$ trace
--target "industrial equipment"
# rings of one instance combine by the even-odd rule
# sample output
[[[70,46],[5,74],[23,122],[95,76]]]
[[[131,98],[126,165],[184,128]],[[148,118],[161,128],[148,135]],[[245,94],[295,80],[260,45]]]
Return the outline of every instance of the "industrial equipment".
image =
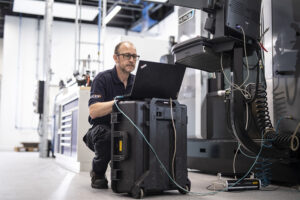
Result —
[[[272,125],[268,108],[264,67],[263,45],[261,41],[263,34],[260,34],[260,24],[261,0],[203,0],[199,1],[191,0],[182,1],[178,0],[169,0],[168,3],[193,8],[200,9],[208,13],[204,28],[209,32],[209,37],[196,37],[177,44],[172,49],[175,59],[175,63],[183,64],[189,67],[215,73],[216,78],[208,80],[209,88],[207,96],[207,131],[206,138],[188,140],[188,167],[199,169],[206,172],[215,173],[220,172],[230,175],[234,175],[243,179],[247,176],[250,171],[255,172],[256,177],[262,181],[262,186],[268,185],[270,181],[292,184],[300,184],[300,177],[299,168],[300,164],[299,147],[299,127],[295,121],[300,121],[298,113],[289,114],[278,116],[275,111],[276,127]],[[249,157],[242,158],[242,163],[237,170],[232,165],[233,158],[237,156],[240,151]],[[193,15],[192,11],[179,16],[179,23],[186,23]],[[283,117],[292,126],[278,130],[278,124]],[[287,76],[286,70],[277,70],[277,76]],[[295,110],[300,109],[296,102],[289,105]],[[297,24],[291,24],[296,33],[299,29]],[[297,97],[297,90],[295,88],[293,102]],[[296,72],[295,81],[299,78]],[[296,81],[293,88],[298,87]],[[287,93],[291,91],[286,88]],[[273,172],[271,177],[269,171]],[[294,84],[289,81],[289,85]]]

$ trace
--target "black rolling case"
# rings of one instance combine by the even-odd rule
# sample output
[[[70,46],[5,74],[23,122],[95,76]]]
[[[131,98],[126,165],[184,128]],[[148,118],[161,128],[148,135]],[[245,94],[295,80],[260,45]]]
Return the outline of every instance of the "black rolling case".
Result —
[[[117,193],[128,193],[135,198],[140,198],[146,194],[162,192],[168,190],[178,190],[185,195],[185,192],[177,187],[168,177],[160,165],[154,154],[136,128],[131,124],[129,120],[114,107],[111,117],[112,127],[112,145],[111,186],[113,191]],[[139,128],[143,133],[155,150],[159,158],[165,166],[170,175],[173,177],[172,163],[174,152],[174,140],[175,142],[174,130],[172,125],[170,103],[168,99],[156,99],[154,98],[148,101],[122,101],[118,103],[119,107]],[[186,106],[178,103],[178,101],[173,101],[173,117],[176,130],[176,153],[174,165],[174,174],[176,182],[182,187],[189,190],[190,188],[190,182],[187,176],[187,113]]]

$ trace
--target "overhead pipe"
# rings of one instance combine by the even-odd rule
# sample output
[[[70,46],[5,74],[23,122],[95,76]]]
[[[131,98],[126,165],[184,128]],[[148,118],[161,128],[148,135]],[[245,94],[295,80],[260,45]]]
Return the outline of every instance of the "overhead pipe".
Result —
[[[40,50],[40,29],[41,31],[40,24],[41,24],[40,21],[41,21],[39,17],[37,23],[37,44],[36,59],[36,80],[39,80],[39,64],[40,58],[39,54]]]
[[[74,61],[74,66],[73,73],[77,72],[78,70],[79,72],[78,57],[78,35],[79,31],[78,20],[79,11],[78,13],[79,1],[80,0],[76,0],[75,4],[76,8],[75,19],[75,50],[74,54],[75,52]]]
[[[102,15],[101,8],[102,0],[99,0],[98,3],[98,40],[97,44],[98,50],[97,48],[98,53],[97,51],[98,57],[98,73],[100,70],[100,64],[101,66],[100,61],[100,46],[101,30],[101,13]]]
[[[78,69],[77,69],[79,73],[80,64],[81,60],[80,61],[81,57],[81,25],[82,9],[82,0],[80,0],[79,5],[80,6],[79,13],[78,29],[78,42],[77,40],[78,46],[78,57],[77,59]],[[82,66],[82,69],[81,74],[84,74],[84,69]]]

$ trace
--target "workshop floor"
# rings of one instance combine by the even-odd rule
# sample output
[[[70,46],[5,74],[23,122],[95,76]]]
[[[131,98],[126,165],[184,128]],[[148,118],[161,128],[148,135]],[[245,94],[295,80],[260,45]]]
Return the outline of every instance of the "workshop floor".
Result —
[[[0,151],[0,199],[4,200],[84,200],[103,199],[107,200],[116,199],[133,199],[127,195],[117,194],[113,193],[111,189],[103,190],[92,189],[90,186],[90,178],[88,172],[74,173],[58,165],[55,160],[50,158],[44,159],[39,158],[38,153],[26,152],[6,152]],[[300,200],[300,191],[294,188],[271,186],[277,190],[271,191],[254,191],[232,192],[220,192],[216,194],[207,196],[181,195],[177,191],[167,192],[161,195],[151,196],[146,196],[145,199],[168,199],[172,200],[181,199],[214,199],[223,200],[228,199],[232,200],[239,199],[248,200],[253,199],[257,200],[264,199],[281,200],[285,199],[292,200]],[[205,188],[216,180],[216,176],[201,174],[197,172],[189,172],[189,177],[192,183],[192,191],[196,192],[205,193],[211,192]]]

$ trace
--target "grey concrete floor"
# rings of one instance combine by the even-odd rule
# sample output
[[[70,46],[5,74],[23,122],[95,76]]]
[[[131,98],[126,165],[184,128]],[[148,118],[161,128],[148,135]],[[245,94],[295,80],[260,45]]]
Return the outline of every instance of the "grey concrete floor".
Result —
[[[125,194],[114,194],[111,189],[103,190],[92,189],[90,186],[90,178],[88,172],[74,173],[65,169],[57,164],[54,159],[49,158],[43,159],[39,158],[38,153],[14,152],[0,152],[0,200],[74,200],[113,199],[133,199]],[[214,195],[200,196],[196,196],[191,194],[185,195],[181,195],[176,191],[166,192],[162,195],[150,196],[146,196],[145,199],[214,199],[223,200],[228,199],[232,200],[239,199],[247,200],[253,199],[258,200],[263,199],[282,200],[286,199],[291,200],[300,200],[300,191],[293,188],[270,186],[277,189],[273,191],[254,191],[232,192],[220,192]],[[192,183],[192,191],[204,194],[211,192],[205,188],[216,180],[216,176],[209,175],[193,172],[189,172],[189,177]],[[107,175],[109,176],[109,171]]]

